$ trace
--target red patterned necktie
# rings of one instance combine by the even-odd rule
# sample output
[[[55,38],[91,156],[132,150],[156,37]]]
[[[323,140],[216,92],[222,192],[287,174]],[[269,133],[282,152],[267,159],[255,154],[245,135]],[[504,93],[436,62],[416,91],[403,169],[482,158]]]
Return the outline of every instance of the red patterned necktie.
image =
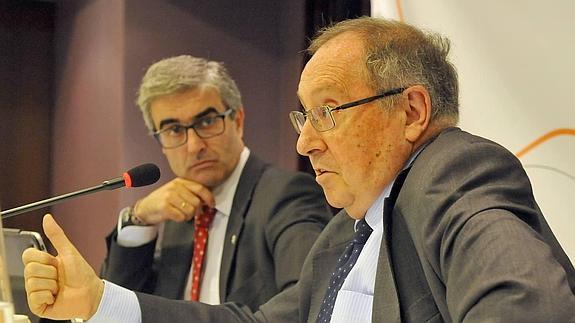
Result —
[[[198,301],[200,292],[200,285],[202,274],[202,267],[205,256],[206,249],[206,245],[208,238],[208,230],[212,222],[216,212],[216,209],[211,208],[204,206],[201,213],[194,218],[194,239],[193,262],[193,272],[191,294],[191,300]]]

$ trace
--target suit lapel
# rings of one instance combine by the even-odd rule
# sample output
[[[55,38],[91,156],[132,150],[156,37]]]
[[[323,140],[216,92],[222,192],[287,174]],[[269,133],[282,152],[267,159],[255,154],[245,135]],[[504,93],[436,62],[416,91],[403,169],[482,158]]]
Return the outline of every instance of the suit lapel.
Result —
[[[308,321],[315,321],[319,312],[320,308],[331,278],[331,275],[336,267],[338,259],[343,253],[348,243],[352,240],[354,232],[354,221],[343,209],[337,216],[343,217],[337,224],[329,228],[331,234],[326,234],[329,238],[328,246],[320,251],[314,256],[313,263],[313,272],[311,290],[310,305]],[[330,221],[337,221],[335,218]]]
[[[220,278],[220,299],[222,303],[225,302],[229,280],[232,269],[233,260],[236,254],[239,239],[242,232],[245,217],[251,203],[253,193],[256,186],[267,165],[252,154],[251,153],[242,171],[234,197],[230,217],[228,221],[224,243],[223,252],[221,261]]]
[[[377,269],[372,311],[372,320],[375,322],[401,322],[399,301],[390,254],[390,250],[392,235],[391,227],[393,210],[397,197],[410,169],[408,168],[399,173],[394,183],[389,197],[384,200],[383,221],[384,229]]]
[[[386,198],[384,206],[384,210],[383,219],[384,229],[378,262],[377,269],[372,311],[372,320],[375,322],[401,322],[398,296],[396,288],[390,256],[390,242],[391,238],[390,231],[390,219],[393,206],[390,198]]]

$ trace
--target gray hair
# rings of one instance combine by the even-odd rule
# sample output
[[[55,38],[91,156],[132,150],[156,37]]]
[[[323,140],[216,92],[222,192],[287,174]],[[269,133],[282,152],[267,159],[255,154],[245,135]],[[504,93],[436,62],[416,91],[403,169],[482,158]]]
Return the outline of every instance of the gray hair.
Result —
[[[455,125],[459,119],[458,86],[457,70],[447,58],[450,47],[449,40],[436,33],[425,32],[415,27],[405,23],[380,18],[362,17],[356,19],[346,20],[318,31],[307,51],[312,55],[324,44],[335,37],[346,32],[351,32],[360,36],[364,44],[364,63],[366,67],[367,81],[374,91],[379,92],[397,87],[404,87],[418,84],[424,86],[430,94],[432,105],[432,121]],[[395,103],[392,97],[390,105]]]
[[[241,95],[237,86],[222,63],[191,56],[187,55],[182,55],[161,60],[150,66],[142,79],[138,93],[137,104],[142,112],[146,125],[151,132],[154,128],[150,107],[153,100],[159,97],[173,94],[192,89],[207,87],[213,87],[218,91],[223,102],[226,107],[236,111],[242,107]]]

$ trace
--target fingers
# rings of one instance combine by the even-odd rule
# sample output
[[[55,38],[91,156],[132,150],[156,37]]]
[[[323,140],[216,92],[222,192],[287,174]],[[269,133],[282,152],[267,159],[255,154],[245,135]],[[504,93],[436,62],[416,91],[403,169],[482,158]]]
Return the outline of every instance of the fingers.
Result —
[[[26,280],[35,279],[49,279],[56,280],[58,277],[57,267],[36,262],[31,262],[26,265],[24,269],[24,275]]]
[[[27,298],[29,307],[32,312],[33,313],[38,316],[43,317],[47,307],[50,305],[54,304],[55,300],[55,296],[51,292],[47,290],[40,291],[32,292],[27,292]]]
[[[196,206],[207,205],[211,207],[215,207],[215,201],[212,193],[209,189],[202,185],[196,182],[187,180],[182,178],[177,178],[170,182],[173,184],[172,191],[173,195],[180,196],[186,203],[194,202],[194,198],[198,199],[198,203],[192,203]]]
[[[51,295],[57,295],[59,288],[56,280],[54,279],[33,278],[26,279],[25,284],[26,291],[30,294],[38,292],[47,291],[51,293]]]
[[[31,310],[34,314],[41,315],[45,312],[47,306],[51,305],[55,302],[55,298],[59,291],[58,280],[58,272],[57,268],[58,260],[53,256],[47,253],[33,248],[26,249],[21,257],[25,266],[24,270],[25,284],[25,288],[27,293],[28,303]]]
[[[53,256],[45,252],[38,250],[34,248],[28,248],[23,252],[22,256],[22,260],[25,266],[30,263],[35,262],[48,265],[51,265],[55,267],[58,265],[57,259]]]
[[[175,217],[171,220],[178,221],[187,221],[192,219],[196,213],[198,209],[201,209],[203,203],[199,197],[192,195],[188,193],[176,196],[171,196],[170,203],[174,210],[175,210],[174,215]]]
[[[51,214],[46,214],[43,219],[43,224],[44,232],[48,238],[52,243],[58,254],[69,252],[77,253],[76,249],[73,245],[69,240],[60,226],[56,222]]]
[[[208,205],[209,207],[214,208],[215,206],[215,200],[213,194],[209,189],[202,185],[194,182],[179,178],[181,179],[177,179],[182,182],[182,184],[186,187],[187,191],[193,195],[197,196],[202,202],[202,204]]]
[[[25,250],[22,256],[25,265],[24,269],[25,285],[26,289],[29,293],[43,290],[47,290],[54,294],[58,293],[58,286],[57,282],[58,276],[58,269],[57,271],[58,260],[53,256],[41,251],[31,248]]]
[[[136,203],[134,213],[147,224],[156,224],[167,220],[171,220],[179,222],[191,220],[197,212],[204,205],[215,206],[215,201],[212,192],[201,184],[180,178],[175,178]]]

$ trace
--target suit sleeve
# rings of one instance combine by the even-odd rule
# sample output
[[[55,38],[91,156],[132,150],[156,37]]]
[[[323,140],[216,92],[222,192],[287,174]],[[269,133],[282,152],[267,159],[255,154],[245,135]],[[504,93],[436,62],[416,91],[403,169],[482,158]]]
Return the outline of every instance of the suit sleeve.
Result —
[[[154,268],[153,264],[156,239],[148,243],[138,247],[123,247],[118,244],[116,238],[117,234],[115,229],[106,239],[107,247],[107,256],[101,268],[101,277],[131,290],[152,293],[154,288],[155,278]]]
[[[327,205],[321,189],[312,177],[303,173],[291,174],[286,181],[278,181],[279,175],[268,172],[263,180],[274,179],[275,185],[269,188],[266,193],[270,201],[275,201],[272,210],[268,225],[266,227],[266,240],[272,254],[274,263],[276,285],[279,289],[283,290],[297,282],[304,261],[309,251],[325,226],[333,216]]]
[[[427,190],[413,190],[413,201],[418,204],[415,208],[428,210],[426,218],[420,218],[421,224],[416,239],[423,247],[425,265],[430,265],[444,286],[444,290],[438,293],[441,298],[445,298],[449,315],[454,322],[575,322],[575,297],[569,286],[566,273],[574,268],[568,263],[562,263],[563,252],[554,238],[545,234],[550,231],[535,202],[528,178],[519,162],[511,153],[491,142],[471,140],[464,145],[454,146],[449,153],[440,154],[427,165],[426,172],[414,175],[422,181],[431,181]]]
[[[260,313],[253,314],[248,307],[233,303],[226,303],[222,305],[210,305],[199,302],[193,302],[178,300],[173,300],[153,295],[140,293],[136,293],[141,310],[142,318],[142,323],[169,322],[227,322],[231,323],[250,322],[265,322]]]
[[[326,248],[330,247],[330,236],[335,232],[351,235],[352,221],[346,214],[342,214],[334,219],[318,238],[310,249],[303,264],[298,282],[294,285],[285,289],[260,306],[257,311],[253,311],[247,306],[230,302],[215,306],[196,302],[178,301],[141,293],[136,293],[141,310],[142,318],[142,323],[163,322],[182,322],[187,321],[200,323],[205,322],[228,322],[232,323],[249,322],[267,322],[280,323],[307,322],[310,318],[310,308],[312,303],[316,303],[316,311],[319,310],[319,305],[324,294],[323,290],[315,293],[315,301],[312,290],[323,283],[314,280],[314,263],[318,254],[323,254]],[[340,247],[335,254],[339,255],[344,247]],[[316,316],[318,312],[312,312],[312,317]],[[350,231],[341,230],[346,228]]]
[[[221,305],[210,305],[199,302],[191,302],[187,301],[173,300],[149,294],[136,293],[141,310],[142,316],[142,323],[169,322],[225,322],[234,323],[263,322],[286,323],[294,322],[298,314],[298,294],[299,290],[295,288],[290,288],[277,295],[265,304],[269,310],[267,314],[262,311],[252,312],[249,307],[235,303],[225,303]]]

